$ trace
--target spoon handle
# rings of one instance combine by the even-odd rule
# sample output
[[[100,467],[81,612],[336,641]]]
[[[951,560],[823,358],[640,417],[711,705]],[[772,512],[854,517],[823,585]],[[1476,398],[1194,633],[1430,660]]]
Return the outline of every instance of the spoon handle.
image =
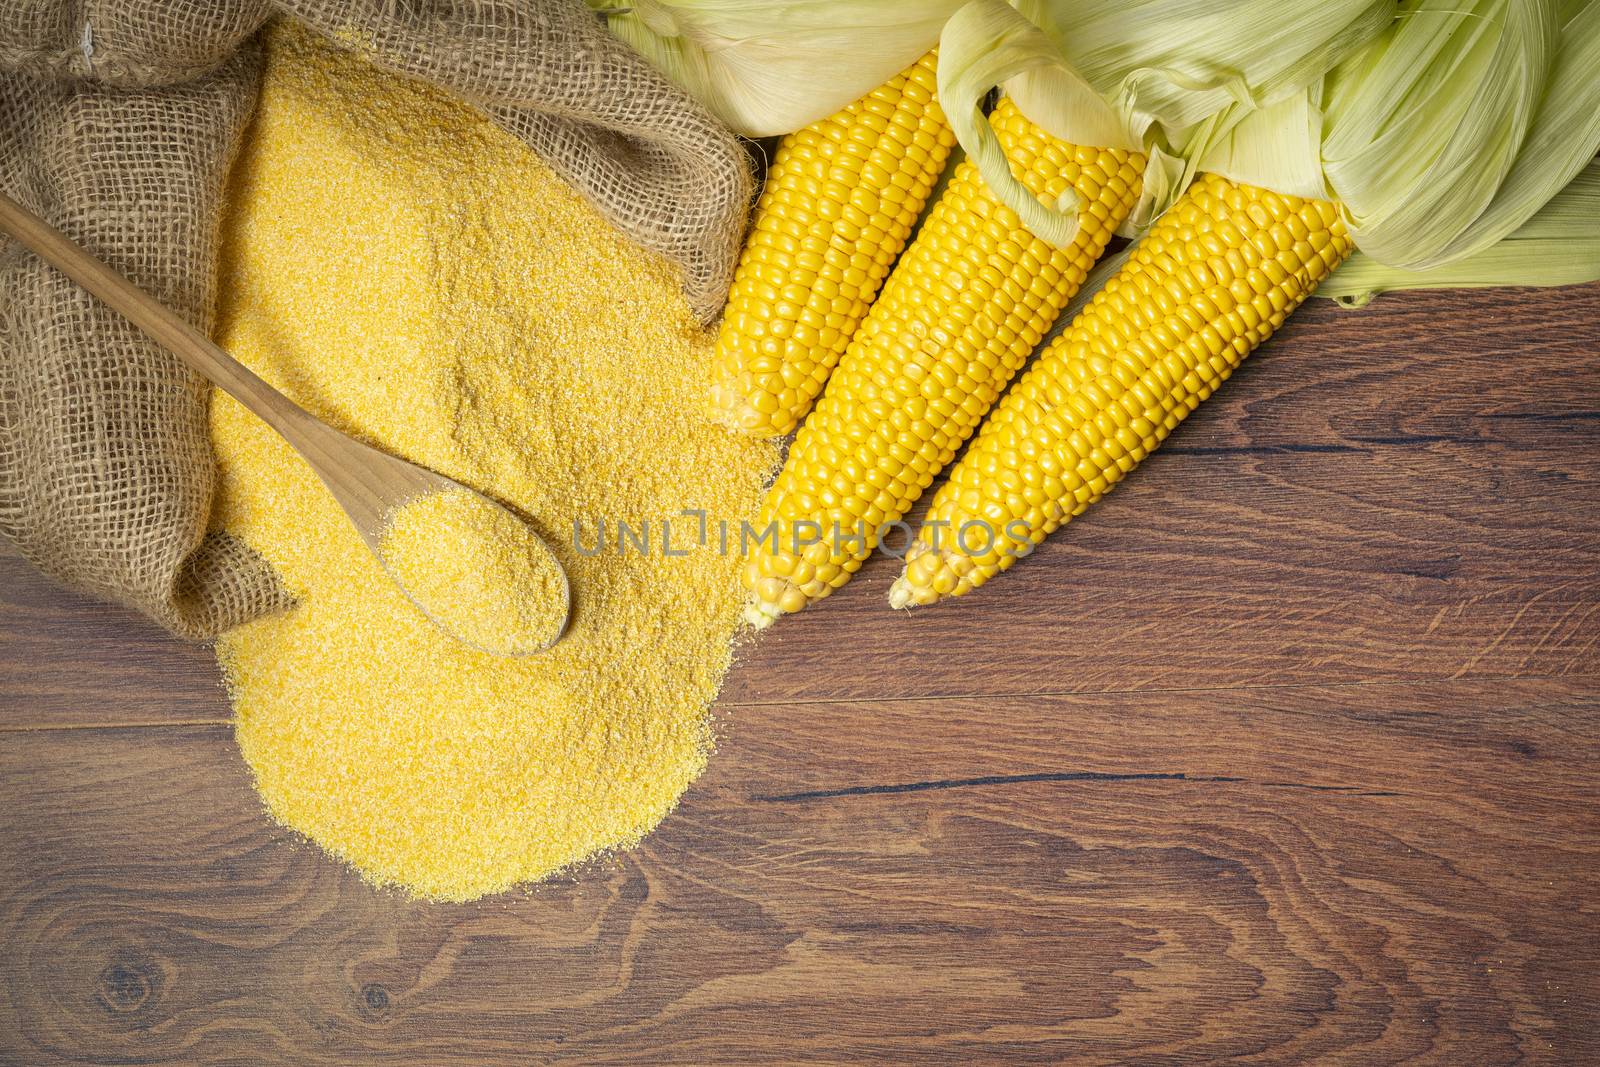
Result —
[[[225,390],[279,432],[294,442],[311,419],[309,415],[164,305],[14,199],[0,191],[0,231],[8,233],[185,362],[192,369]]]
[[[0,191],[0,234],[9,234],[125,318],[212,383],[228,392],[282,436],[306,461],[336,499],[366,544],[383,561],[382,539],[393,508],[428,494],[447,491],[476,492],[442,475],[361,442],[316,419],[135,284],[9,196]],[[561,584],[563,628],[572,606],[566,576],[556,561]],[[419,604],[425,614],[460,640],[460,636]],[[530,533],[536,544],[549,551],[536,533]],[[494,507],[503,508],[497,501],[481,498]]]

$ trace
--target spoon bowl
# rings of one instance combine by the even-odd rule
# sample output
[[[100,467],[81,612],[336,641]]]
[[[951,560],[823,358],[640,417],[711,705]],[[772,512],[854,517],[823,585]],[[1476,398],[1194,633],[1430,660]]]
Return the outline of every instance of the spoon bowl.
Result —
[[[568,577],[548,546],[517,513],[491,498],[438,473],[372,447],[324,423],[282,394],[149,294],[28,209],[0,191],[0,232],[6,232],[124,317],[198,373],[223,389],[279,433],[305,460],[329,490],[384,569],[416,607],[436,625],[473,649],[503,655],[527,655],[546,649],[564,634],[571,610]],[[558,625],[548,643],[513,653],[500,652],[464,638],[399,580],[383,552],[383,537],[396,511],[434,493],[468,493],[513,517],[549,559],[559,577]]]

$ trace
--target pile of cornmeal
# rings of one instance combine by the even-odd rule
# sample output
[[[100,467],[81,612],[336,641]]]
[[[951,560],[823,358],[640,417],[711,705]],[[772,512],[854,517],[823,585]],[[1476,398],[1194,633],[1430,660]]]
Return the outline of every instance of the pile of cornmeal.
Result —
[[[430,625],[389,580],[326,490],[284,442],[225,395],[217,394],[211,419],[222,472],[216,519],[272,562],[298,606],[229,632],[217,645],[236,708],[238,742],[270,812],[367,876],[433,899],[468,899],[540,878],[600,851],[630,845],[657,824],[704,766],[711,738],[709,711],[725,672],[742,608],[739,562],[698,529],[753,519],[777,456],[774,445],[730,436],[701,415],[712,343],[684,302],[672,267],[629,243],[523,145],[462,104],[285,26],[273,29],[259,111],[233,178],[221,281],[220,342],[269,381],[332,425],[507,502],[534,520],[570,577],[573,611],[569,633],[549,651],[519,660],[475,652]],[[618,522],[653,531],[648,551],[613,543]],[[659,543],[662,520],[672,521],[672,555]]]

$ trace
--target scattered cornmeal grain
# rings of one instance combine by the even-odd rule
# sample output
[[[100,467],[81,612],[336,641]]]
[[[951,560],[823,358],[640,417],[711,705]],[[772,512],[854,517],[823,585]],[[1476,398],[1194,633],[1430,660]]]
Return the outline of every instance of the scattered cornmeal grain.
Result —
[[[507,501],[529,517],[569,575],[574,608],[567,635],[546,653],[515,660],[472,651],[430,623],[406,601],[319,483],[283,442],[226,396],[216,394],[211,419],[222,470],[216,520],[265,555],[300,602],[292,610],[230,631],[217,645],[235,702],[237,740],[271,814],[355,866],[365,877],[435,899],[468,899],[541,878],[599,851],[630,845],[657,824],[704,765],[710,741],[709,709],[727,667],[742,602],[736,555],[717,551],[716,522],[752,520],[776,455],[771,445],[737,437],[702,421],[699,395],[712,353],[667,263],[630,245],[520,143],[455,101],[283,27],[272,30],[258,116],[235,173],[225,237],[220,335],[225,347],[331,424]],[[650,552],[619,551],[611,542],[617,521],[651,528]],[[702,546],[684,509],[703,509],[713,536]],[[673,520],[671,556],[660,545],[661,520]],[[605,550],[594,552],[597,522],[608,529]]]
[[[514,656],[541,651],[555,642],[566,622],[568,595],[560,565],[539,536],[522,519],[477,493],[452,490],[427,494],[398,507],[389,517],[380,542],[384,562],[418,607],[448,632],[475,647],[501,655]]]

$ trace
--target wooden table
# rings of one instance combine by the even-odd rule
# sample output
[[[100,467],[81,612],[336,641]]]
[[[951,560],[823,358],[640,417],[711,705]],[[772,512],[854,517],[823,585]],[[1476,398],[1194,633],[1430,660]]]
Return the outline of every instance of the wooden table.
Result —
[[[211,658],[131,616],[60,591],[0,549],[0,1063],[411,1064],[1006,1061],[1184,1063],[1235,1054],[1259,1063],[1600,1062],[1600,285],[1563,291],[1391,296],[1359,314],[1316,301],[1107,501],[977,598],[903,615],[882,606],[895,565],[881,558],[830,603],[783,623],[744,656],[719,709],[721,743],[708,773],[644,846],[533,890],[464,906],[429,906],[376,890],[265,819],[236,750]]]

